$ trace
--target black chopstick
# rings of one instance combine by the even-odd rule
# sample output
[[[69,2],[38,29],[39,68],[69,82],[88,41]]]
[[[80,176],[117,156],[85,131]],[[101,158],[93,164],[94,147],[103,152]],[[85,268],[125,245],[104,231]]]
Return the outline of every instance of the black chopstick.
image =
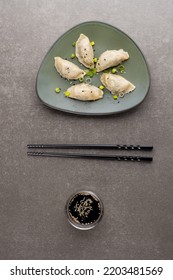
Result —
[[[153,146],[149,146],[131,145],[122,145],[116,144],[118,145],[110,144],[28,144],[27,146],[29,149],[34,148],[43,149],[41,148],[52,149],[60,149],[58,148],[65,149],[106,149],[123,150],[130,150],[147,151],[151,151],[153,148]]]
[[[45,152],[27,152],[27,155],[30,156],[34,156],[49,157],[53,157],[70,158],[77,158],[94,159],[110,160],[125,161],[133,161],[142,162],[140,161],[150,162],[152,161],[152,157],[148,157],[132,156],[111,155],[91,154],[87,154],[71,153],[63,153]]]

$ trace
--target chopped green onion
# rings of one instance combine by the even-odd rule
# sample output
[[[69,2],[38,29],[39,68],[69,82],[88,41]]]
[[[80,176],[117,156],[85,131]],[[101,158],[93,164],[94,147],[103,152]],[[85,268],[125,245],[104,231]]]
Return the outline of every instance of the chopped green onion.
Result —
[[[84,78],[82,76],[80,79],[79,77],[79,82],[83,82],[84,80]]]
[[[72,45],[74,48],[76,44],[75,40],[72,44]]]
[[[112,68],[111,73],[114,74],[118,71],[117,70],[116,68]]]
[[[87,69],[86,71],[85,69],[86,76],[89,76],[90,71]]]
[[[96,57],[92,60],[96,63],[98,59]]]
[[[72,60],[73,59],[75,58],[75,54],[73,52],[71,55]]]
[[[93,68],[89,70],[85,70],[86,76],[92,77],[97,73],[97,69],[95,68]]]
[[[96,44],[94,43],[96,42],[92,41],[89,43],[93,46]]]
[[[65,90],[64,94],[67,98],[68,97],[70,96],[70,92],[66,91]]]
[[[102,90],[104,89],[104,86],[102,85],[98,87]]]
[[[124,65],[120,64],[118,67],[121,71],[123,69],[124,70],[125,69]]]
[[[62,88],[57,87],[56,89],[55,87],[55,92],[58,93],[60,93],[61,89]]]
[[[96,74],[97,70],[98,69],[94,68],[90,70],[92,71],[91,72],[94,74]]]
[[[89,75],[91,77],[95,76],[94,75],[94,73],[90,72]]]
[[[113,95],[113,99],[116,100],[118,99],[118,96],[117,95]]]
[[[120,72],[125,70],[125,68],[122,64],[118,66],[118,69]]]
[[[102,72],[106,73],[109,73],[109,70],[107,69]]]

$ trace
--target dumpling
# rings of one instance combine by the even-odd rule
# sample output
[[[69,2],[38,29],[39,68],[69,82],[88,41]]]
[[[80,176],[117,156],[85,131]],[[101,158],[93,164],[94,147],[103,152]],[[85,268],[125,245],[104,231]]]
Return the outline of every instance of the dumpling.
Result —
[[[83,34],[80,34],[80,35],[77,41],[76,40],[75,51],[76,56],[81,64],[82,64],[86,67],[92,69],[90,68],[94,68],[94,54],[93,49],[90,42],[89,38]]]
[[[115,66],[119,64],[125,60],[127,60],[129,58],[129,54],[122,49],[118,50],[108,50],[102,53],[99,58],[96,65],[97,72],[103,71],[104,70],[110,67],[111,67]]]
[[[124,94],[128,93],[132,91],[136,88],[133,84],[121,76],[114,74],[113,74],[106,73],[102,74],[100,79],[103,85],[113,94],[119,94],[123,93]]]
[[[81,69],[77,66],[71,62],[67,60],[63,59],[60,57],[55,57],[55,67],[59,74],[64,78],[71,80],[71,79],[76,80],[80,78],[83,78],[85,75],[86,74],[84,70]]]
[[[80,83],[82,84],[75,85],[67,89],[68,97],[76,99],[83,101],[91,101],[101,99],[103,96],[103,91],[96,87],[95,86],[84,83]]]

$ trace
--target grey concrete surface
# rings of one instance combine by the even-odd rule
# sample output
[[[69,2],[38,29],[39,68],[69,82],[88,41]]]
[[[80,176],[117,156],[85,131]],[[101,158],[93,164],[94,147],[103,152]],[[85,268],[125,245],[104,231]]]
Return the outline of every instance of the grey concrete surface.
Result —
[[[167,0],[166,5],[164,0],[156,1],[94,0],[90,1],[28,0],[24,1],[16,0],[8,1],[0,0],[0,259],[173,259],[173,174],[172,170],[173,162],[173,97],[172,88],[173,58],[172,51],[173,39],[172,35],[173,23],[173,0]],[[49,48],[59,36],[76,24],[91,20],[97,20],[109,23],[124,31],[136,42],[143,52],[149,65],[151,77],[151,86],[148,96],[140,106],[124,114],[98,117],[78,116],[49,109],[38,100],[35,90],[35,82],[38,69],[43,58]],[[33,143],[115,143],[148,144],[155,145],[152,154],[155,160],[150,164],[67,159],[39,158],[28,158],[26,154],[26,144]],[[71,193],[81,189],[93,190],[103,201],[105,209],[104,216],[99,225],[92,230],[84,232],[74,228],[67,222],[64,211],[65,202]]]

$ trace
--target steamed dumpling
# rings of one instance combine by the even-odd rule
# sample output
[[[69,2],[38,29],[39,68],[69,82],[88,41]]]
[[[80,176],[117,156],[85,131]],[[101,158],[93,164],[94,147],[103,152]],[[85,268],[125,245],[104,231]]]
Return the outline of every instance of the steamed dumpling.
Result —
[[[55,57],[55,67],[58,72],[62,77],[67,79],[69,80],[73,79],[74,80],[78,80],[76,79],[82,78],[84,77],[86,73],[81,69],[73,63],[67,60],[63,59],[60,57]]]
[[[122,49],[118,50],[108,50],[102,53],[99,58],[96,65],[97,72],[103,71],[104,70],[110,67],[111,67],[115,66],[119,64],[125,60],[127,60],[129,58],[129,54]]]
[[[136,88],[133,84],[121,76],[113,74],[105,73],[103,74],[102,74],[100,79],[103,85],[113,94],[118,94],[122,93],[124,94],[128,93],[132,91]]]
[[[78,58],[79,62],[83,64],[86,67],[92,69],[90,68],[94,68],[94,63],[93,58],[94,60],[94,54],[93,49],[90,42],[89,38],[83,34],[80,34],[80,35],[77,41],[76,42],[75,49],[76,57]]]
[[[80,84],[76,85],[75,85],[67,89],[68,95],[69,93],[68,97],[76,99],[83,101],[91,101],[101,99],[103,96],[103,91],[96,87],[95,86],[83,83]]]

